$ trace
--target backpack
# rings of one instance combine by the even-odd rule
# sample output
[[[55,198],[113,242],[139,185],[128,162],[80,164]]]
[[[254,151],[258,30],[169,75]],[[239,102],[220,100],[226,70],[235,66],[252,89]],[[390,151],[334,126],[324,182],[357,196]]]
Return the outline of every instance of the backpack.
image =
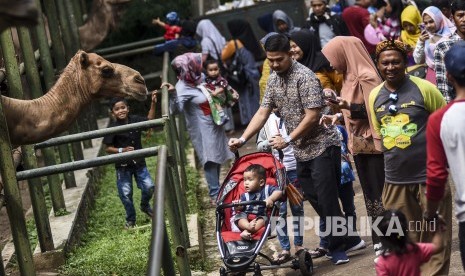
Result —
[[[234,56],[231,62],[227,68],[226,76],[229,82],[233,83],[232,87],[237,86],[243,86],[247,80],[247,76],[245,71],[244,64],[241,58],[240,53],[240,49],[238,49],[237,43],[235,39],[233,39],[235,46],[235,51]]]

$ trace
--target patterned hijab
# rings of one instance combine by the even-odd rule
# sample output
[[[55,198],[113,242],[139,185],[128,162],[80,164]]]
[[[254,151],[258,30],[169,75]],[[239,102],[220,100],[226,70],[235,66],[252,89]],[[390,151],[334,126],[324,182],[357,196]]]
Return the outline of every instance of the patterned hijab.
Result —
[[[418,26],[418,25],[422,23],[422,18],[418,9],[414,6],[410,5],[411,6],[408,6],[402,11],[401,16],[401,23],[407,22],[411,24],[415,27],[415,34],[409,34],[407,31],[403,30],[401,32],[401,40],[405,43],[409,45],[413,48],[415,48],[417,42],[421,34],[420,30]]]
[[[436,45],[449,37],[454,33],[456,28],[450,20],[446,18],[438,8],[434,6],[430,6],[425,9],[422,14],[422,18],[426,14],[432,18],[435,23],[436,27],[436,32],[433,34],[429,34],[432,35],[441,37],[434,43],[431,42],[431,39],[426,40],[425,45],[425,59],[427,64],[430,68],[434,68],[434,52]]]
[[[172,61],[171,65],[173,69],[176,73],[178,79],[184,81],[188,86],[196,87],[201,82],[202,66],[202,55],[199,53],[185,53],[185,54],[178,56]]]

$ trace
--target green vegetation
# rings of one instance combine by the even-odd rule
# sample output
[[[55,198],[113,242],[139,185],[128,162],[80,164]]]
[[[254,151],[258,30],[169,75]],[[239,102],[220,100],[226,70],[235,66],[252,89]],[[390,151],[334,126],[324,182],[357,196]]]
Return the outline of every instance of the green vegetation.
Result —
[[[88,228],[79,245],[69,253],[66,263],[61,269],[61,274],[66,275],[145,275],[147,268],[147,263],[151,233],[150,220],[136,208],[138,228],[131,230],[124,230],[125,216],[124,209],[117,194],[115,169],[113,165],[109,165],[104,168],[102,177],[97,184],[98,190],[94,207],[88,221]],[[187,166],[188,181],[187,194],[189,212],[198,212],[199,208],[197,189],[199,185],[199,173],[194,169]],[[148,139],[144,134],[143,141],[144,147],[148,147],[161,144],[163,140],[161,133],[156,133],[155,138]],[[148,168],[153,178],[156,165],[156,157],[146,158]],[[192,256],[191,263],[195,265],[191,269],[200,269],[206,266],[197,256]],[[134,203],[137,208],[140,201],[140,190],[136,188],[134,182]],[[174,256],[174,249],[172,255]]]

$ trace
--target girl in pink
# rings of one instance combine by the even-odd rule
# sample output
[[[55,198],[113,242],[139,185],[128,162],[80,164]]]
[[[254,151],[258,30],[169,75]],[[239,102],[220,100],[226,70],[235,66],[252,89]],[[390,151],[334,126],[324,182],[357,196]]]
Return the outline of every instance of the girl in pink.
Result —
[[[375,259],[376,265],[376,271],[378,276],[421,276],[420,266],[429,261],[430,257],[441,249],[443,242],[441,232],[445,232],[445,226],[439,218],[429,222],[424,222],[422,226],[429,231],[436,232],[431,243],[416,243],[412,242],[408,235],[408,231],[418,231],[418,229],[414,229],[417,225],[408,223],[404,214],[397,210],[388,210],[383,213],[383,218],[377,227],[382,234],[380,237],[382,245],[382,251],[381,256]]]

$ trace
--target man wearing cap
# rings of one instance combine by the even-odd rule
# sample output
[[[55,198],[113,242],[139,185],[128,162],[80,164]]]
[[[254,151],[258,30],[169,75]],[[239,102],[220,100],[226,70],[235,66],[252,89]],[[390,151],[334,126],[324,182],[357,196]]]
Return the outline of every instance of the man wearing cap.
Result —
[[[424,230],[423,213],[422,209],[426,201],[425,195],[426,171],[426,129],[428,117],[435,111],[445,105],[444,98],[434,85],[422,79],[404,74],[407,63],[407,53],[405,44],[399,41],[390,40],[381,42],[376,46],[376,59],[378,70],[385,81],[380,85],[372,90],[369,97],[370,113],[374,128],[382,138],[385,166],[385,183],[382,196],[383,205],[387,209],[398,209],[405,214],[409,223],[409,234],[414,242],[424,242],[431,241],[432,236],[430,232]],[[432,256],[431,260],[423,268],[423,275],[447,275],[450,261],[451,219],[451,193],[448,189],[439,206],[440,212],[449,226],[444,238],[444,250]]]
[[[456,0],[451,4],[452,17],[456,26],[456,30],[453,35],[446,40],[439,43],[436,47],[434,51],[434,65],[436,74],[437,86],[440,91],[443,95],[446,101],[449,102],[454,99],[455,95],[454,87],[447,81],[445,64],[444,63],[444,57],[447,52],[456,42],[460,41],[465,40],[465,0]]]
[[[459,223],[459,236],[462,264],[465,270],[465,160],[465,60],[465,41],[460,41],[455,44],[447,53],[444,60],[447,72],[447,78],[454,87],[456,92],[456,98],[445,107],[437,111],[430,116],[426,133],[427,139],[427,180],[426,185],[427,209],[424,216],[428,218],[434,217],[447,187],[446,183],[449,175],[447,168],[449,168],[456,187],[455,202],[456,216]]]

